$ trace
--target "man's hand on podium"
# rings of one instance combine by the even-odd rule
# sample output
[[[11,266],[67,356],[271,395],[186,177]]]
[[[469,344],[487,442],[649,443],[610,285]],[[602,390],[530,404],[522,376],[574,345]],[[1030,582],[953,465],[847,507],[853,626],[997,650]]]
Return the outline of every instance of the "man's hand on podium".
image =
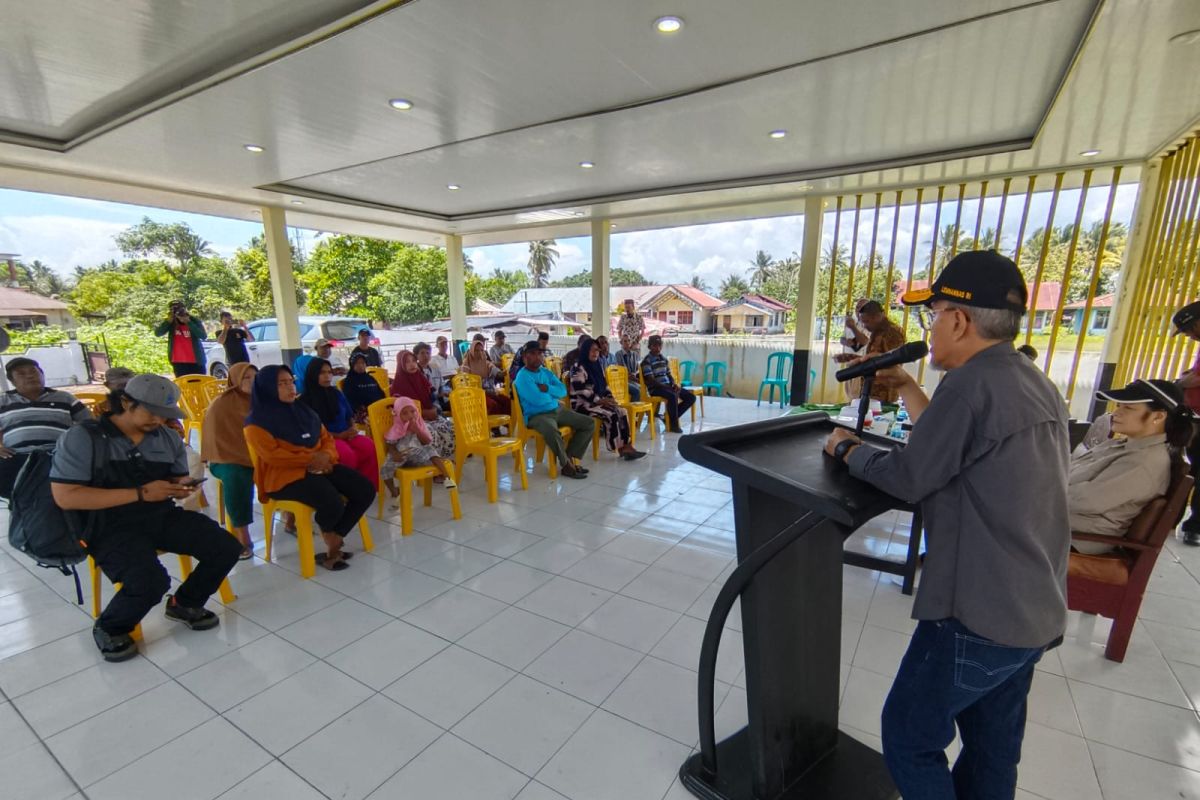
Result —
[[[861,442],[851,430],[839,427],[835,427],[831,432],[825,443],[824,450],[830,456],[845,462],[852,450],[861,445]]]

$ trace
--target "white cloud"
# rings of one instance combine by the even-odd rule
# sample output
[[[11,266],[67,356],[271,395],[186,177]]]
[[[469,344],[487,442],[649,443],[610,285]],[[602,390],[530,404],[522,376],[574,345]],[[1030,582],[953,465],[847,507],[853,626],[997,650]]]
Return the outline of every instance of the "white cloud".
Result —
[[[0,251],[19,253],[23,261],[40,260],[52,266],[64,275],[77,266],[92,266],[122,255],[112,239],[128,226],[121,223],[58,215],[23,216],[11,215],[0,217]]]

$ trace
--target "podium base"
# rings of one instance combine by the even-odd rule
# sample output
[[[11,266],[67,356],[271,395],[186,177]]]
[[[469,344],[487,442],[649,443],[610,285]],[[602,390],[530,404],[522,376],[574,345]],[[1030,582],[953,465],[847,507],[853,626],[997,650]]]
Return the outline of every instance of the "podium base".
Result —
[[[772,797],[758,797],[753,793],[748,732],[744,728],[717,745],[719,773],[714,779],[706,776],[698,753],[692,756],[680,768],[680,779],[684,787],[701,800],[817,800],[898,800],[899,794],[892,781],[881,754],[840,731],[836,749],[810,769],[804,776],[781,793]]]

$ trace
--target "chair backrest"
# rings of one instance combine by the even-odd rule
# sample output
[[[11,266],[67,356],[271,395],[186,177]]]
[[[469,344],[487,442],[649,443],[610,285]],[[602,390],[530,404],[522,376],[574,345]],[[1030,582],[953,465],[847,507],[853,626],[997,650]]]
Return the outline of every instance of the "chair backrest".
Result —
[[[723,374],[726,370],[727,366],[724,362],[718,361],[706,362],[704,369],[705,382],[714,383],[720,383],[723,379]]]
[[[500,366],[506,376],[511,366],[514,356],[512,353],[506,353],[501,355]]]
[[[459,355],[458,361],[461,363],[465,357],[465,355],[469,349],[471,343],[464,341],[458,343],[457,347]]]
[[[793,358],[792,353],[777,352],[769,354],[766,373],[766,378],[778,380],[786,379],[790,378]]]
[[[1160,548],[1182,518],[1189,494],[1193,486],[1193,479],[1189,471],[1189,465],[1180,458],[1174,458],[1172,464],[1171,479],[1166,493],[1147,504],[1134,520],[1125,538]]]
[[[461,371],[454,374],[450,379],[452,389],[467,387],[468,388],[478,388],[482,389],[482,378],[475,374]]]
[[[386,369],[382,367],[368,367],[367,371],[376,381],[385,394],[388,394],[390,390],[389,380]]]
[[[545,359],[545,367],[555,375],[561,377],[563,365],[562,358],[555,356],[550,356]]]
[[[175,382],[180,390],[180,403],[191,419],[198,421],[202,420],[209,405],[219,392],[219,382],[215,377],[203,375],[192,375],[175,378]]]
[[[629,381],[628,372],[624,366],[618,365],[611,365],[606,368],[606,379],[610,390],[616,402],[620,404],[625,404],[630,402],[629,391]]]
[[[375,447],[378,464],[382,465],[386,459],[385,435],[394,422],[394,398],[385,398],[371,403],[367,408],[368,428]]]
[[[524,417],[518,394],[515,390],[512,393],[511,404],[512,434],[515,438],[522,439],[527,437],[529,433],[525,423]]]
[[[681,360],[679,364],[683,384],[691,384],[693,380],[693,373],[696,369],[698,365],[696,361],[692,360]]]
[[[461,387],[451,390],[450,399],[456,436],[457,440],[465,444],[474,444],[487,441],[491,436],[487,415],[486,398],[483,388],[473,387]]]
[[[680,361],[677,357],[668,359],[669,370],[670,374],[676,385],[682,386],[682,381],[680,375]]]

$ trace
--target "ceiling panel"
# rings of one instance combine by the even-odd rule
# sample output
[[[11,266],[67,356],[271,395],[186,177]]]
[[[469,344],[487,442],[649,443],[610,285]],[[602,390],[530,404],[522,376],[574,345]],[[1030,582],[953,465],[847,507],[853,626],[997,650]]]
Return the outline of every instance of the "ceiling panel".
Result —
[[[1,0],[0,15],[0,130],[64,141],[206,75],[335,20],[371,2],[364,0],[65,0],[42,2]]]
[[[670,191],[683,187],[724,182],[777,182],[782,175],[836,169],[848,172],[867,164],[1031,140],[1060,82],[1090,17],[1092,4],[1085,0],[1037,6],[949,28],[656,103],[499,134],[288,182],[289,187],[391,206],[451,215],[476,214],[497,209],[585,202],[589,199]],[[786,128],[787,137],[773,141],[767,132]],[[584,160],[596,163],[594,170],[577,167]]]

